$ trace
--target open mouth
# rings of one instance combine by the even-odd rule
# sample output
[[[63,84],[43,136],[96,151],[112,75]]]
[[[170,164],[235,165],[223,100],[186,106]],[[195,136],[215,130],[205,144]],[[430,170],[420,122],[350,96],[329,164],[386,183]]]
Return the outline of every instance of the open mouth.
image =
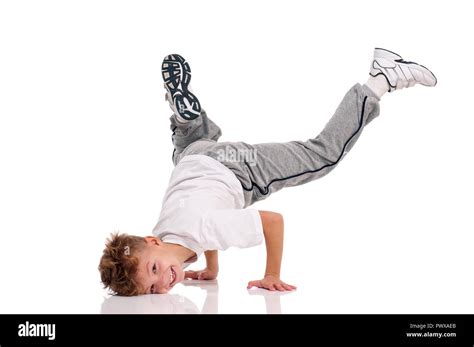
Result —
[[[175,284],[176,280],[176,273],[172,266],[170,269],[170,282],[169,286],[171,287]]]

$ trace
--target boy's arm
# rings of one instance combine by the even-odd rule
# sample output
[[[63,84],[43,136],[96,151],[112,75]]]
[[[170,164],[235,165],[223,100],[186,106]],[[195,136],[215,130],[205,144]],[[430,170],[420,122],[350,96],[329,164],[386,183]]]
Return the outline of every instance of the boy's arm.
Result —
[[[198,271],[185,271],[185,278],[195,279],[202,280],[212,280],[217,278],[218,270],[219,270],[218,263],[218,251],[216,250],[204,251],[206,262],[206,268],[202,270]]]
[[[218,251],[216,250],[212,250],[208,251],[205,251],[206,267],[208,269],[213,271],[217,274],[219,268],[218,265]]]
[[[296,289],[296,286],[289,285],[280,280],[280,272],[283,249],[283,243],[284,225],[283,216],[278,213],[267,211],[259,211],[262,223],[263,231],[265,239],[267,254],[265,275],[262,280],[250,281],[247,288],[258,287],[274,291],[275,290],[283,291]]]

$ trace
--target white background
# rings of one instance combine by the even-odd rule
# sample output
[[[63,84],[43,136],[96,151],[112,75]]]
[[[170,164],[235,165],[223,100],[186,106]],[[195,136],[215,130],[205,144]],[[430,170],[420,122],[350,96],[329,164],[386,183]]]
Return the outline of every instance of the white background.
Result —
[[[374,47],[384,47],[429,67],[439,79],[437,88],[416,87],[384,96],[381,105],[381,116],[368,126],[350,154],[331,174],[311,184],[279,192],[253,208],[278,211],[285,216],[286,232],[282,279],[299,287],[297,292],[281,296],[281,313],[474,313],[473,198],[474,189],[472,88],[473,78],[472,12],[468,2],[422,1],[233,1],[1,1],[0,8],[0,313],[97,313],[108,294],[101,287],[97,266],[107,234],[116,230],[141,235],[149,235],[158,218],[162,196],[172,169],[168,106],[164,99],[160,69],[163,56],[178,52],[190,61],[193,72],[192,86],[209,115],[223,130],[222,140],[254,143],[306,139],[316,136],[332,114],[345,93],[355,82],[365,83]],[[264,300],[246,292],[246,283],[263,275],[266,250],[262,247],[220,253],[219,312],[270,312]],[[202,287],[178,285],[174,292],[180,303],[190,301],[200,310],[205,297]],[[159,299],[142,298],[146,312],[147,302]]]

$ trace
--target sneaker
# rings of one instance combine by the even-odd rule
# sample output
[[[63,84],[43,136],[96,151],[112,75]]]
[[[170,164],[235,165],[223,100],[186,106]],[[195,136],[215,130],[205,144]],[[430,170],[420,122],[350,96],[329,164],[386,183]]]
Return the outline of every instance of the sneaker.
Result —
[[[403,60],[401,56],[388,50],[380,48],[375,48],[374,55],[374,59],[371,66],[370,75],[374,77],[379,75],[383,75],[389,84],[389,92],[412,86],[419,84],[426,86],[435,86],[437,83],[437,79],[431,71],[422,65],[412,62]]]
[[[195,95],[190,90],[191,69],[189,65],[182,56],[176,54],[172,54],[165,57],[162,64],[162,75],[165,83],[164,85],[167,92],[165,98],[169,103],[171,108],[180,122],[186,122],[197,118],[201,113],[201,106],[199,101]]]

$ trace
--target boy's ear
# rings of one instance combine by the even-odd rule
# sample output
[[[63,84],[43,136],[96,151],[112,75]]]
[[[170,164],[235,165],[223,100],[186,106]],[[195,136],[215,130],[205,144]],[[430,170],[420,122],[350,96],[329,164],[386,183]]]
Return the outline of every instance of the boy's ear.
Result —
[[[152,236],[147,236],[144,238],[148,245],[149,244],[155,245],[159,246],[163,244],[163,242],[158,237]]]

